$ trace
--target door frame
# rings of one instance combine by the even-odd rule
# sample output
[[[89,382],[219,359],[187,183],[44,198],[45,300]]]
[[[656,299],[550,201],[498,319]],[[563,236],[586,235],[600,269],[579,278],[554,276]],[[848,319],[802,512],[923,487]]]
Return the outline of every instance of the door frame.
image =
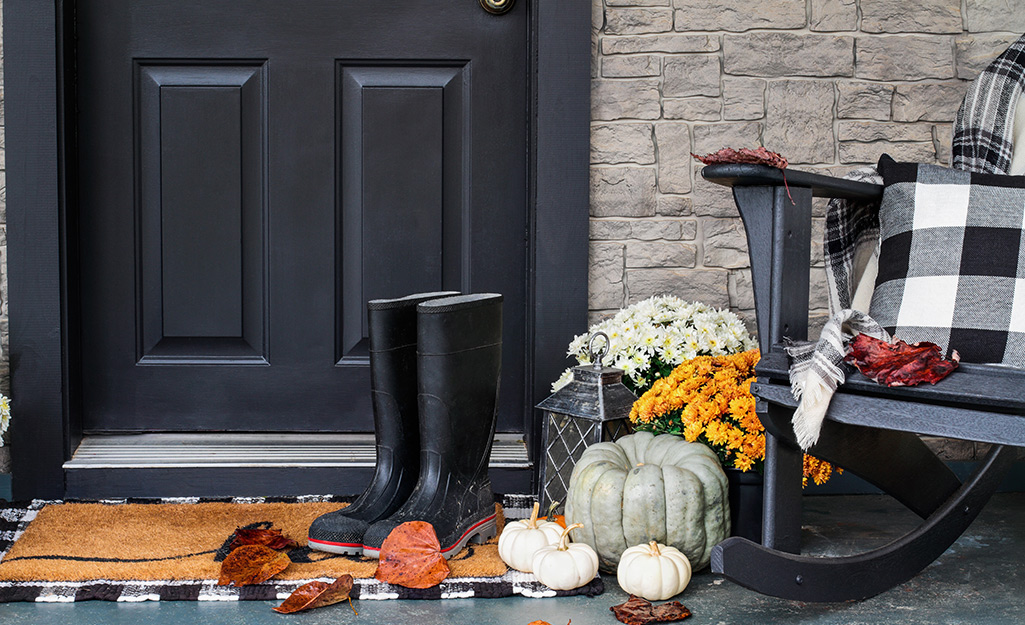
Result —
[[[14,498],[63,498],[65,491],[64,465],[83,438],[81,430],[78,303],[74,171],[75,135],[69,126],[74,98],[73,29],[74,0],[4,0],[4,19],[8,254],[11,384],[14,413],[10,428]],[[519,0],[529,4],[531,92],[528,181],[527,338],[524,431],[533,464],[535,485],[540,455],[540,414],[531,408],[548,394],[550,384],[567,365],[565,346],[587,324],[587,299],[591,0]]]

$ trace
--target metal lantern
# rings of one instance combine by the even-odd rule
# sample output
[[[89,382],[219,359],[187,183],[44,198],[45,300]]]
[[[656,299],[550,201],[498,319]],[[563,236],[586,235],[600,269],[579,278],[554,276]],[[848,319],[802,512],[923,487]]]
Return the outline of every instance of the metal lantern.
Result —
[[[541,473],[539,498],[544,508],[554,501],[565,502],[572,471],[587,446],[604,441],[613,441],[629,432],[628,419],[631,408],[637,397],[622,383],[623,369],[602,366],[602,359],[609,351],[609,337],[602,332],[597,332],[589,339],[588,350],[592,364],[574,367],[570,382],[536,406],[545,411],[543,427],[545,458]],[[594,352],[595,338],[604,338],[604,345],[600,351]]]

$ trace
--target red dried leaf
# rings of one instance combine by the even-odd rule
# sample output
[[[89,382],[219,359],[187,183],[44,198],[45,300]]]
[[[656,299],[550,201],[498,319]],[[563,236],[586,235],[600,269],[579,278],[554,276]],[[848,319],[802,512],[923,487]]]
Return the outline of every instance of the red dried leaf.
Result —
[[[649,623],[668,622],[679,621],[691,616],[691,612],[682,604],[677,601],[667,602],[655,607],[651,602],[631,594],[630,597],[625,603],[610,607],[610,609],[619,621],[628,625],[645,625]]]
[[[723,148],[716,152],[702,156],[691,153],[692,157],[707,165],[730,163],[745,163],[766,165],[780,169],[785,169],[788,165],[788,160],[778,153],[770,151],[763,147],[755,149],[742,148],[738,150],[730,148]]]
[[[892,387],[917,385],[927,381],[933,385],[957,368],[961,356],[954,350],[951,361],[943,358],[940,347],[931,342],[921,342],[910,345],[900,339],[891,344],[864,334],[859,334],[852,343],[852,348],[845,360],[852,363],[866,376],[881,384]]]
[[[309,582],[298,588],[280,605],[273,608],[274,611],[285,614],[289,614],[305,610],[314,609],[338,603],[347,600],[351,601],[350,594],[354,581],[351,575],[346,574],[331,583],[320,581]]]
[[[276,551],[264,545],[245,545],[234,550],[222,561],[218,585],[229,585],[233,583],[237,586],[241,586],[262,583],[284,570],[290,565],[291,561],[287,554]]]
[[[244,545],[263,545],[278,551],[291,548],[298,546],[297,542],[284,536],[281,529],[251,529],[239,528],[235,530],[233,541],[229,548],[233,550]]]
[[[433,527],[430,523],[419,521],[412,521],[401,524],[392,531],[382,544],[379,564],[374,577],[380,581],[418,589],[429,588],[438,584],[450,574],[448,563],[442,555],[439,542]]]

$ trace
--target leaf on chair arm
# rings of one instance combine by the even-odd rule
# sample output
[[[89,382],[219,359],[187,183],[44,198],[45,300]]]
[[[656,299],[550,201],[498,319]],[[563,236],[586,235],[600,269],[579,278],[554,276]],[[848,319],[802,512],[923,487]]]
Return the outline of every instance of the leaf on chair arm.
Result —
[[[738,163],[757,164],[767,165],[782,170],[788,166],[788,160],[778,153],[770,151],[763,147],[755,149],[743,148],[737,150],[730,148],[724,148],[713,153],[702,156],[692,153],[691,156],[700,161],[705,165]]]
[[[938,345],[928,342],[921,342],[910,345],[900,339],[890,343],[860,333],[852,342],[850,353],[845,357],[846,361],[852,363],[866,376],[881,384],[892,387],[913,386],[926,382],[934,384],[941,380],[957,368],[961,356],[954,350],[951,361],[944,358]]]

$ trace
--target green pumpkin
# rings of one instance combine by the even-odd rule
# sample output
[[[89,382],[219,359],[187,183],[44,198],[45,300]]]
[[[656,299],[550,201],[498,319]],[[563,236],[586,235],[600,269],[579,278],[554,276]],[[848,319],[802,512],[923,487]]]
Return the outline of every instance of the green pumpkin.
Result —
[[[585,526],[574,533],[574,540],[588,544],[598,553],[601,570],[610,573],[615,571],[621,556],[627,548],[653,541],[675,547],[685,554],[696,572],[708,565],[713,547],[729,535],[730,525],[727,479],[714,452],[702,443],[690,443],[679,437],[667,434],[656,436],[648,432],[637,432],[614,441],[589,445],[576,465],[571,476],[565,514],[567,524],[581,523]]]

